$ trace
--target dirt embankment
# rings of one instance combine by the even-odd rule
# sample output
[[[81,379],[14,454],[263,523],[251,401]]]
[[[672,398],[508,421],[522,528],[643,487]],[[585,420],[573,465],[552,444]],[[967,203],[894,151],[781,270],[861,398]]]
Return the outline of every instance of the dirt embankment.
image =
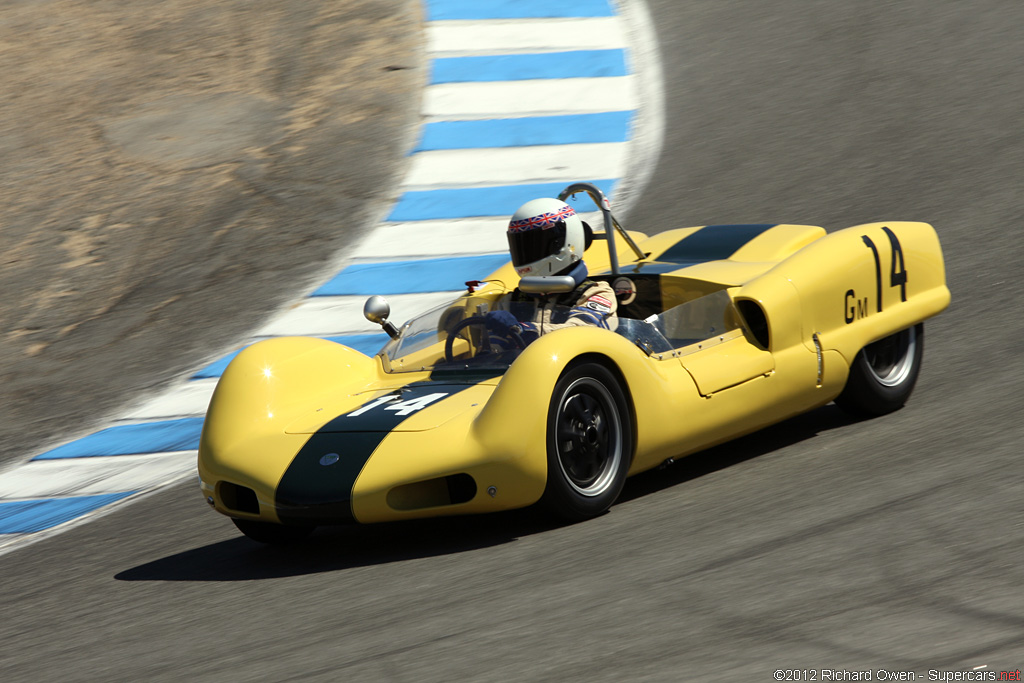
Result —
[[[243,335],[321,272],[335,252],[351,242],[392,196],[390,184],[409,144],[422,79],[420,4],[414,0],[306,0],[284,3],[243,0],[150,0],[82,2],[6,2],[0,9],[0,370],[0,461],[23,458],[59,435],[80,430]]]

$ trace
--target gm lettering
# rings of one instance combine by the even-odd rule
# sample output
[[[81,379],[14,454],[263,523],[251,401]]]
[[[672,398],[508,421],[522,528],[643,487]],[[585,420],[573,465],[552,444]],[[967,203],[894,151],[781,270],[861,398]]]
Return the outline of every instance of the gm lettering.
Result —
[[[898,239],[893,231],[887,227],[882,228],[888,237],[891,244],[892,257],[890,266],[889,287],[900,287],[901,302],[906,302],[906,286],[908,279],[903,252]],[[847,325],[855,320],[867,317],[869,309],[869,297],[859,298],[853,289],[848,289],[845,295],[844,308],[844,318]],[[882,312],[882,271],[881,260],[877,247],[868,235],[863,235],[862,239],[864,243],[872,252],[875,264],[876,298],[876,312]]]

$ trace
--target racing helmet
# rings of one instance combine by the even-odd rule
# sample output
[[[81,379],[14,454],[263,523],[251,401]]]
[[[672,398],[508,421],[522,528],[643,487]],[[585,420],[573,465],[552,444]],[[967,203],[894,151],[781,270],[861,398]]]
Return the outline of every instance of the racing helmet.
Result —
[[[522,205],[513,215],[508,226],[507,235],[513,266],[519,276],[545,276],[557,274],[582,260],[586,242],[584,224],[572,207],[559,200],[551,198],[539,198]]]

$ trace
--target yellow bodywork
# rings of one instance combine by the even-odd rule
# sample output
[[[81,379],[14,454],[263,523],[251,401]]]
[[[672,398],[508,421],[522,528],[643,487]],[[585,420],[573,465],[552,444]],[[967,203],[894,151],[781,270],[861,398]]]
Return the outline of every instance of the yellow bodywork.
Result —
[[[395,372],[381,356],[370,358],[328,340],[291,337],[260,342],[245,349],[227,367],[212,398],[200,442],[199,469],[203,490],[220,512],[238,518],[285,522],[280,484],[299,457],[337,459],[345,466],[347,444],[365,444],[365,463],[353,468],[351,490],[338,493],[335,510],[348,507],[350,518],[314,519],[326,523],[354,520],[363,523],[453,514],[481,513],[528,506],[539,500],[546,486],[548,413],[554,386],[570,364],[584,360],[606,364],[622,381],[635,427],[631,475],[752,431],[832,401],[843,390],[854,355],[867,345],[937,314],[949,304],[941,247],[931,225],[901,222],[863,225],[829,234],[817,227],[782,225],[763,231],[726,258],[677,266],[659,259],[699,228],[676,229],[651,237],[630,233],[647,256],[637,262],[621,237],[618,246],[623,275],[648,279],[666,309],[723,289],[734,304],[735,329],[667,352],[648,353],[624,337],[596,327],[573,327],[544,335],[523,351],[504,374],[441,379],[427,371]],[[514,288],[518,280],[509,264],[487,278],[489,284],[463,301],[467,309],[479,310]],[[364,426],[361,417],[383,418],[409,391],[423,403],[386,430]],[[607,244],[597,241],[585,255],[593,278],[609,267]],[[259,506],[237,509],[236,487],[251,489]],[[423,361],[408,357],[403,371]]]

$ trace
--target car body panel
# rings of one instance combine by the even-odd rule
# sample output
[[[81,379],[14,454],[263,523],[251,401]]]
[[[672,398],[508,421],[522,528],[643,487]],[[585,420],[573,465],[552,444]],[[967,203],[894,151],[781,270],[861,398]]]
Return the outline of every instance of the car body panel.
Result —
[[[722,342],[717,348],[708,347],[709,353],[693,353],[681,358],[681,362],[695,382],[701,395],[708,396],[723,390],[763,376],[770,376],[774,370],[774,360],[771,353],[752,344],[741,334]]]

